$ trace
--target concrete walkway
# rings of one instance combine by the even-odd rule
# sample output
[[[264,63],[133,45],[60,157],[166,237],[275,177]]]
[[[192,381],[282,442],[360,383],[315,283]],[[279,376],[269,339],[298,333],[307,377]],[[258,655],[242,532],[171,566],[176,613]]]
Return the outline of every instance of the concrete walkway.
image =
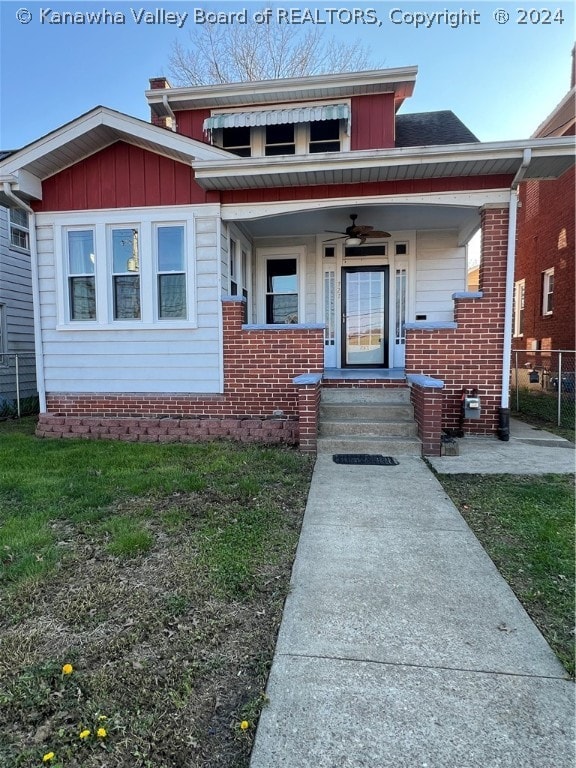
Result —
[[[325,454],[317,459],[292,578],[292,590],[287,600],[267,690],[269,701],[261,716],[250,768],[574,768],[574,687],[559,662],[425,463],[416,457],[399,457],[399,466],[340,466]]]

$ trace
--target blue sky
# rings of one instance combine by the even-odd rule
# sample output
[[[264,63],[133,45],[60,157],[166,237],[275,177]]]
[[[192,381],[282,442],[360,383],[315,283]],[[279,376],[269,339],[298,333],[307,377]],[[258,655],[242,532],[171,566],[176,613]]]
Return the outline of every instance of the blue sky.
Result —
[[[275,9],[318,9],[325,20],[327,8],[345,11],[374,9],[381,25],[344,24],[336,19],[322,29],[341,40],[361,37],[372,50],[375,62],[384,67],[419,66],[415,95],[404,104],[402,112],[452,109],[483,142],[527,138],[568,91],[570,84],[571,52],[575,37],[574,4],[568,0],[553,0],[550,17],[539,10],[547,3],[526,3],[525,9],[537,9],[522,25],[521,2],[464,1],[406,2],[299,2],[273,3]],[[23,146],[100,104],[149,120],[149,111],[143,94],[151,77],[167,74],[170,50],[175,39],[185,44],[194,28],[194,8],[228,12],[245,8],[250,15],[266,5],[264,1],[157,2],[52,2],[23,0],[0,3],[0,149],[12,149]],[[48,11],[108,11],[125,13],[126,24],[74,25],[48,24]],[[445,11],[464,11],[478,22],[452,27],[440,20],[427,28],[410,23],[411,13],[433,14]],[[132,11],[160,9],[190,15],[181,30],[169,24],[136,24]],[[498,10],[509,13],[509,22],[499,24],[493,17]],[[23,24],[16,17],[21,8],[28,12],[29,23]],[[559,22],[558,8],[562,11],[563,23]]]

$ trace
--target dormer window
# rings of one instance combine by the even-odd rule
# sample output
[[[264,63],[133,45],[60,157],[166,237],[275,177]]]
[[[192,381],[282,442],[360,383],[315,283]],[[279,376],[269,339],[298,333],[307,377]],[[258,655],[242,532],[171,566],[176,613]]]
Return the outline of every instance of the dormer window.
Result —
[[[322,121],[314,121],[309,124],[310,131],[309,152],[314,153],[340,151],[341,144],[340,137],[340,120],[324,120]]]
[[[296,150],[295,137],[295,124],[281,124],[279,125],[272,125],[266,126],[265,143],[265,156],[276,155],[295,154]]]
[[[223,111],[214,113],[204,121],[204,129],[212,144],[243,157],[279,156],[284,155],[305,155],[311,153],[338,152],[348,150],[350,146],[349,128],[350,112],[350,103],[315,104],[296,104],[275,109],[256,109],[250,112]]]
[[[221,146],[225,149],[238,155],[243,157],[247,157],[251,156],[251,131],[250,127],[231,127],[222,129]]]

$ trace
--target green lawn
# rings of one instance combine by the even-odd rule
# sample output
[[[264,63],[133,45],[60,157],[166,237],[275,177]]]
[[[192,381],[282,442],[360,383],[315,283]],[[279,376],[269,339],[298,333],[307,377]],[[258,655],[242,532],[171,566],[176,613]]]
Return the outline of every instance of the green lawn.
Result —
[[[43,756],[55,752],[48,764],[65,768],[149,768],[247,766],[297,542],[312,466],[312,460],[293,450],[218,443],[171,445],[35,439],[33,419],[0,422],[0,582],[4,596],[0,604],[0,765],[22,768],[44,765]],[[63,664],[73,665],[72,674],[62,674]],[[95,735],[104,726],[106,736]]]
[[[574,535],[574,477],[563,475],[529,476],[489,475],[437,475],[439,480],[549,643],[572,676],[575,670],[574,633],[575,542]]]

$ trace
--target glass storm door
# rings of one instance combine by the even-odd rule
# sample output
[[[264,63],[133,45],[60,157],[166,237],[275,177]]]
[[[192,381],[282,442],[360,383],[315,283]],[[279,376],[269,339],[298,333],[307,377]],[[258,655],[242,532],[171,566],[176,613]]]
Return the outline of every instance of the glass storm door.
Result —
[[[347,267],[343,269],[342,320],[342,367],[388,367],[388,266],[381,267]]]

